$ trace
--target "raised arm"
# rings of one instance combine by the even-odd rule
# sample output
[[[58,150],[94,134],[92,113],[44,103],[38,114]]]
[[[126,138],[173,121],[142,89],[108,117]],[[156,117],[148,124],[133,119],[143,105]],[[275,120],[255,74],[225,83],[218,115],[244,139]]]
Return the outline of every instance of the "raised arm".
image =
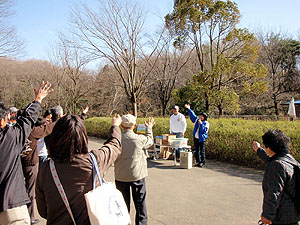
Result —
[[[41,125],[37,127],[34,127],[30,135],[32,137],[36,139],[42,138],[47,136],[52,133],[52,131],[57,121],[47,124]]]
[[[189,115],[190,119],[194,124],[198,118],[197,116],[190,107],[190,105],[189,104],[185,104],[185,108],[189,109],[188,110]]]
[[[268,161],[270,157],[267,154],[263,148],[261,148],[261,146],[259,142],[253,141],[253,150],[256,151],[257,154],[260,159],[266,162]]]
[[[87,105],[83,110],[81,116],[79,117],[83,120],[85,120],[87,116],[87,111],[88,113],[89,108]]]
[[[12,133],[13,131],[16,138],[16,145],[19,145],[19,148],[21,152],[23,146],[24,146],[26,140],[30,134],[38,117],[40,112],[41,106],[40,104],[45,97],[52,91],[51,86],[51,84],[47,82],[46,83],[43,81],[40,86],[38,90],[34,89],[34,91],[35,97],[33,102],[28,105],[21,116],[19,117],[15,126],[13,126]]]
[[[144,123],[146,127],[146,134],[144,135],[140,135],[138,136],[144,147],[144,148],[148,148],[153,145],[154,141],[153,140],[153,136],[152,127],[154,126],[155,122],[153,117],[152,117],[150,118],[149,118],[147,122],[145,121]]]
[[[108,169],[114,162],[121,153],[121,131],[119,127],[122,121],[120,115],[118,115],[112,119],[112,126],[110,129],[109,136],[107,140],[101,148],[97,150],[93,150],[93,152],[97,155],[100,169],[103,174],[104,175]]]

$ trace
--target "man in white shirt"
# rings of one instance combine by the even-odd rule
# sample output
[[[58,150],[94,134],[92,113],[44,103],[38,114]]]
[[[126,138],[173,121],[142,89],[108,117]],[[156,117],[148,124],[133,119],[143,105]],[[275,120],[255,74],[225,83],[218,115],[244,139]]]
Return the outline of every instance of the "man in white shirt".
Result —
[[[185,116],[181,113],[179,112],[179,108],[176,104],[173,108],[173,114],[170,118],[170,134],[176,135],[176,138],[180,138],[184,137],[184,134],[186,130],[187,125]]]
[[[181,113],[179,113],[179,108],[176,104],[174,107],[173,105],[173,115],[171,115],[170,120],[170,134],[176,135],[176,138],[183,138],[186,130],[187,125],[185,116]],[[180,151],[184,150],[181,148],[175,148],[176,152],[176,158],[178,159],[180,155]]]

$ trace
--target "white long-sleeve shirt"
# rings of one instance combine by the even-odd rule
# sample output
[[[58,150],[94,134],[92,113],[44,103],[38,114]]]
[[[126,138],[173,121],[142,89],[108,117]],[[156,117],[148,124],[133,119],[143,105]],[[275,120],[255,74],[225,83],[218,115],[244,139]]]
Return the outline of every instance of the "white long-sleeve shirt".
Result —
[[[38,152],[38,156],[48,156],[48,154],[45,142],[44,143],[44,138],[40,138],[37,143]]]
[[[187,125],[185,116],[181,113],[176,114],[178,115],[173,114],[170,118],[170,133],[176,133],[180,132],[185,133]]]

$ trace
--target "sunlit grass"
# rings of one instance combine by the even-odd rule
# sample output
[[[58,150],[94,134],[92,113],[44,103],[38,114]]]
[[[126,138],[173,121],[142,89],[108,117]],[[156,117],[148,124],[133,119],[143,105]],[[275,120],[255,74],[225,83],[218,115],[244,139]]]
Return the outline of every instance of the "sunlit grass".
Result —
[[[220,119],[209,119],[210,126],[209,135],[206,146],[206,153],[208,158],[221,160],[254,167],[263,167],[264,163],[258,158],[252,148],[252,142],[255,140],[261,143],[262,141],[261,137],[269,128],[279,129],[286,133],[291,139],[290,151],[298,161],[300,158],[300,121],[289,121],[285,120],[279,121],[268,121],[254,120],[234,119],[222,118]],[[85,124],[89,135],[106,138],[111,125],[111,118],[103,117],[94,117],[86,120]],[[169,118],[157,118],[155,120],[155,125],[153,129],[154,136],[158,136],[162,134],[169,133]],[[188,126],[185,137],[190,139],[189,140],[188,144],[193,146],[193,138],[192,134],[194,126],[191,121],[187,118]],[[138,118],[136,123],[144,123],[145,118]]]

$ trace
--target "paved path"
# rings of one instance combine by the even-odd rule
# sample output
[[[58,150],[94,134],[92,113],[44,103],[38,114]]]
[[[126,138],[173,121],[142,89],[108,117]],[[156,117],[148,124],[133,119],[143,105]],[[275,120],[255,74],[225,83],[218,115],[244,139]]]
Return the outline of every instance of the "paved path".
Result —
[[[149,160],[148,165],[149,176],[146,178],[147,190],[147,205],[148,209],[149,225],[256,225],[261,213],[262,195],[261,184],[263,172],[261,171],[209,160],[205,168],[180,169],[179,166],[174,166],[173,160]],[[89,145],[90,149],[95,149],[101,146],[102,141],[95,138],[89,138]],[[105,176],[106,180],[113,182],[114,180],[113,168],[111,168]],[[134,207],[132,204],[131,209],[131,214],[132,224],[134,224]],[[43,220],[41,224],[47,224]]]

